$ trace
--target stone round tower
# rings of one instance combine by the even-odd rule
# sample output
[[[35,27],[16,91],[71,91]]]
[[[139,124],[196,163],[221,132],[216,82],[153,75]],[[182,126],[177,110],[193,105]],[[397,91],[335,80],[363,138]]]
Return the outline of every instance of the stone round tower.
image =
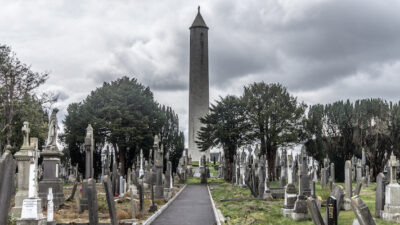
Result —
[[[195,141],[197,140],[197,132],[200,130],[201,124],[199,119],[207,114],[209,110],[209,80],[208,57],[208,28],[200,13],[200,8],[199,6],[197,15],[193,23],[190,28],[190,70],[189,99],[189,154],[192,158],[192,161],[200,162],[201,157],[201,153]]]

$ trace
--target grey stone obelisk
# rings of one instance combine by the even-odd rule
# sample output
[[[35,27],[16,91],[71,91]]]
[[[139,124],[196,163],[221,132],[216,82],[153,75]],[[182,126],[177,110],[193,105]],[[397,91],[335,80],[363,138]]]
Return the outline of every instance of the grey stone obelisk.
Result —
[[[191,155],[193,161],[200,162],[201,154],[195,142],[197,140],[196,136],[201,127],[201,123],[199,119],[207,114],[209,109],[209,80],[208,57],[208,28],[203,19],[200,13],[200,7],[199,7],[197,16],[190,28],[190,70],[189,99],[189,151],[189,155]]]

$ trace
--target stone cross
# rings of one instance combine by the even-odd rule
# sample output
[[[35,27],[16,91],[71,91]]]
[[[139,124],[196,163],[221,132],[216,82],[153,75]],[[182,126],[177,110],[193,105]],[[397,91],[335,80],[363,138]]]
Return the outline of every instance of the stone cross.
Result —
[[[23,145],[24,147],[28,147],[30,145],[29,142],[29,132],[30,134],[29,122],[25,121],[23,124],[22,132],[24,133],[23,141]]]

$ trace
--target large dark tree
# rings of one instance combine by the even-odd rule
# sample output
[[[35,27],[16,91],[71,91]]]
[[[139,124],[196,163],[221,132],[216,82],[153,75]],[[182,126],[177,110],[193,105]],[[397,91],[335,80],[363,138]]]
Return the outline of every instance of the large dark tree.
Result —
[[[122,166],[121,174],[125,174],[125,168],[130,167],[134,161],[141,149],[143,149],[145,157],[149,157],[149,150],[152,148],[154,136],[160,134],[161,144],[166,144],[168,149],[177,147],[182,152],[182,144],[175,144],[171,139],[170,131],[173,130],[176,136],[181,135],[177,132],[178,124],[177,117],[170,108],[167,110],[160,107],[158,103],[154,101],[153,95],[149,88],[142,85],[134,78],[123,77],[114,81],[107,83],[105,82],[102,87],[96,89],[82,102],[69,105],[68,110],[68,114],[64,120],[65,128],[65,134],[62,135],[62,139],[66,144],[73,163],[79,163],[82,172],[84,168],[84,156],[83,147],[85,131],[86,127],[91,124],[94,130],[94,135],[96,146],[94,165],[97,174],[100,170],[100,153],[99,151],[106,141],[118,148],[117,157]],[[176,140],[184,143],[180,138]],[[174,118],[169,117],[174,114]]]
[[[246,108],[242,100],[234,96],[226,96],[228,97],[222,98],[214,104],[211,105],[209,114],[202,118],[200,120],[203,125],[198,133],[198,137],[199,141],[195,142],[200,146],[201,151],[205,151],[213,147],[221,147],[224,151],[226,166],[225,176],[224,179],[228,181],[232,180],[233,160],[234,156],[236,153],[237,149],[246,144],[249,143],[250,137],[249,133],[251,130],[251,126],[245,115]]]
[[[13,151],[16,151],[22,143],[22,133],[20,130],[24,121],[27,121],[31,123],[31,136],[39,137],[40,143],[43,143],[44,134],[47,121],[46,117],[47,113],[44,109],[43,105],[47,98],[38,98],[33,91],[45,82],[49,75],[45,73],[40,73],[32,71],[30,67],[19,60],[14,52],[12,52],[10,47],[2,45],[0,45],[0,146],[1,152],[4,148],[5,144],[11,145]]]
[[[243,99],[247,108],[247,115],[254,129],[254,134],[253,138],[261,142],[261,154],[266,154],[270,168],[274,168],[276,153],[279,147],[283,147],[298,142],[303,139],[303,127],[304,113],[306,106],[304,103],[298,103],[297,99],[288,93],[287,89],[280,84],[269,84],[262,82],[258,83],[254,83],[244,88],[244,92]],[[271,179],[274,176],[274,170],[269,170]]]

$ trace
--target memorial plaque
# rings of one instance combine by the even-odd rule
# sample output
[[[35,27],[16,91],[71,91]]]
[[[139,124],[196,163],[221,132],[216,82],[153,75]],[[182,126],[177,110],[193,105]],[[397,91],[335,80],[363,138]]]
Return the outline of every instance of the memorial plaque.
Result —
[[[38,199],[27,199],[23,200],[22,210],[21,215],[21,219],[39,219],[38,210]]]

